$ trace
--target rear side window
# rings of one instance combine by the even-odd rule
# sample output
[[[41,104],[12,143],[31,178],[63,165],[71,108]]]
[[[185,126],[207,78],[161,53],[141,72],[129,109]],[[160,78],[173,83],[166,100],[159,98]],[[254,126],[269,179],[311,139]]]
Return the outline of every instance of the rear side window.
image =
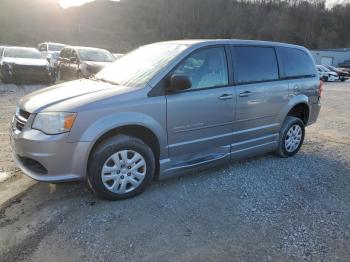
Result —
[[[305,52],[301,50],[293,48],[283,47],[278,47],[277,50],[280,61],[281,59],[281,63],[284,73],[284,77],[290,78],[305,77],[315,76],[315,66],[309,55]]]
[[[235,81],[237,84],[252,83],[266,81],[270,81],[279,79],[279,74],[277,61],[276,54],[274,48],[270,47],[255,47],[244,46],[240,47],[234,47],[233,55],[234,67]]]

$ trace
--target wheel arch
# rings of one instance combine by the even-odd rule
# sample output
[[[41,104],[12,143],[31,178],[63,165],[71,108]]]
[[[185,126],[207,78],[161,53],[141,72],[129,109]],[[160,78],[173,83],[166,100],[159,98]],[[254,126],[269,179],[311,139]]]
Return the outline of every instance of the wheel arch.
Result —
[[[288,105],[283,111],[281,117],[281,124],[283,123],[287,116],[294,116],[299,118],[303,121],[305,126],[306,126],[309,120],[310,114],[310,109],[309,100],[307,96],[305,95],[294,96],[289,102]]]
[[[107,139],[120,134],[132,136],[138,138],[148,145],[152,150],[155,156],[157,162],[158,159],[159,161],[160,153],[160,144],[158,139],[155,133],[150,129],[142,125],[136,124],[127,124],[129,125],[124,125],[113,128],[107,131],[98,137],[93,144],[89,152],[89,158],[94,150],[104,141]]]
[[[293,116],[301,119],[306,127],[307,124],[309,119],[310,111],[308,104],[302,102],[293,106],[288,112],[286,116]]]

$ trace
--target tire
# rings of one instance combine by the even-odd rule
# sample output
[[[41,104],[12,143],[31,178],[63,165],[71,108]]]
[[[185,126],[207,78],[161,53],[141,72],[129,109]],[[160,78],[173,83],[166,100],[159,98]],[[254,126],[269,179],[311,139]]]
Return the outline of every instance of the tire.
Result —
[[[87,177],[88,183],[91,188],[98,197],[109,200],[119,200],[133,197],[143,192],[152,181],[155,173],[155,157],[150,147],[141,140],[137,138],[125,135],[117,135],[102,142],[92,153],[89,159]],[[139,159],[132,164],[131,159]],[[126,158],[129,163],[125,163]]]
[[[324,76],[322,80],[324,81],[322,82],[328,82],[328,77],[326,76]]]
[[[293,117],[291,116],[287,116],[285,120],[281,129],[278,148],[277,149],[275,153],[281,157],[285,158],[293,156],[299,151],[303,143],[305,135],[305,126],[303,122],[300,118]],[[288,144],[287,140],[290,139],[291,144],[289,146],[285,146]],[[290,136],[290,132],[294,133],[292,132],[295,131],[295,135]],[[295,144],[291,142],[295,141]],[[300,134],[299,136],[299,132],[300,130]]]

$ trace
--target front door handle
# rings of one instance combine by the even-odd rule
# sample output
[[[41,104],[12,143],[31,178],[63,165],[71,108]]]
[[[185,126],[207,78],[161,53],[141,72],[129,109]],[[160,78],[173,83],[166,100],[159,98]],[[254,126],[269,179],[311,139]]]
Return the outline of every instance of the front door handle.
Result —
[[[233,97],[233,95],[231,94],[224,94],[220,96],[219,99],[222,100],[232,99]]]
[[[238,95],[241,97],[247,97],[253,93],[250,91],[245,91],[241,93]]]

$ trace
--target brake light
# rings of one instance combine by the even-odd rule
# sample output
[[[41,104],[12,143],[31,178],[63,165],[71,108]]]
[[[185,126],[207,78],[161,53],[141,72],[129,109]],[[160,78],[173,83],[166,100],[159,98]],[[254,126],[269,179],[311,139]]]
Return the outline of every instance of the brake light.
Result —
[[[320,98],[321,97],[323,92],[323,82],[324,81],[320,80],[318,92]]]

